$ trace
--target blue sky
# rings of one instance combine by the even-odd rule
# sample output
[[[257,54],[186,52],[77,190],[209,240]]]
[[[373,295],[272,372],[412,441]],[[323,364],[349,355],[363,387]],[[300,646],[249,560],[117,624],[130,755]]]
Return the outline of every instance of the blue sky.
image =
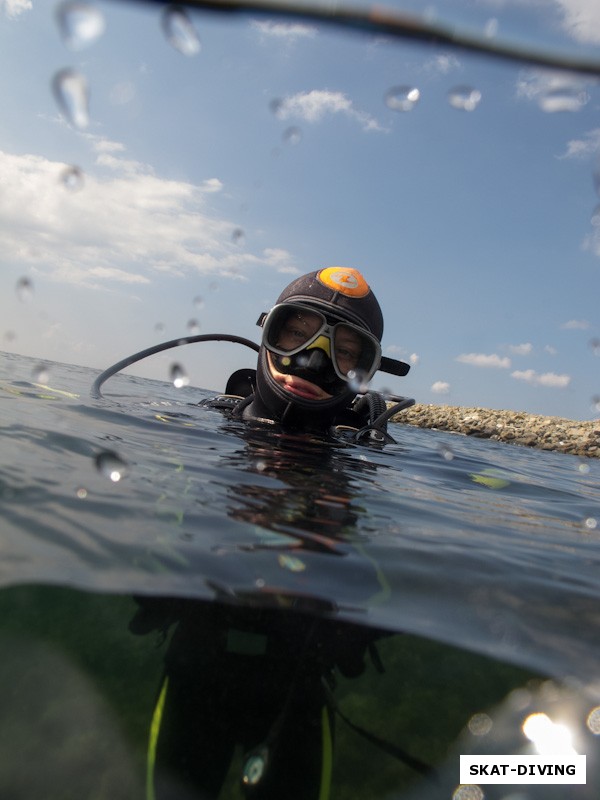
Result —
[[[596,82],[425,46],[321,29],[306,23],[192,13],[193,37],[172,44],[163,26],[161,6],[113,1],[93,3],[89,41],[66,41],[57,24],[58,3],[6,0],[0,6],[2,116],[0,130],[0,349],[101,369],[147,346],[193,332],[238,334],[258,341],[257,318],[295,275],[335,263],[360,268],[378,296],[385,317],[383,352],[414,364],[407,379],[377,375],[371,384],[430,403],[504,408],[584,419],[600,414],[600,227],[597,223],[600,96]],[[432,10],[431,5],[389,3],[460,23],[491,37],[521,40],[600,57],[600,11],[593,0],[456,2]],[[168,380],[172,362],[182,363],[193,385],[222,390],[231,370],[254,363],[253,352],[230,344],[186,346],[137,365],[136,374]],[[65,70],[89,87],[88,111],[75,120],[52,89]],[[471,111],[456,107],[454,96],[471,98]],[[414,106],[402,111],[409,93]]]

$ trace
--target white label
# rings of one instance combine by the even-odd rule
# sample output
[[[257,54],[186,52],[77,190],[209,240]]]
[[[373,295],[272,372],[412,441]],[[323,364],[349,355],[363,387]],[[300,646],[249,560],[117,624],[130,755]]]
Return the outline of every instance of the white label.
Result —
[[[460,755],[460,784],[586,784],[586,755],[574,755],[566,757],[556,756],[512,755]]]

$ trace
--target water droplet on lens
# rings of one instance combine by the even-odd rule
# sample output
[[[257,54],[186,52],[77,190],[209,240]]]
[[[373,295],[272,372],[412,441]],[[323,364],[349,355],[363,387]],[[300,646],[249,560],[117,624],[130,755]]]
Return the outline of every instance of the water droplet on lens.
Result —
[[[285,144],[294,146],[300,143],[302,138],[302,134],[301,129],[295,126],[291,126],[285,130],[282,137]]]
[[[442,445],[438,449],[439,454],[444,460],[449,461],[453,460],[455,456],[452,450],[449,446]]]
[[[198,309],[202,309],[204,306],[204,298],[199,295],[195,297],[193,301],[193,305]]]
[[[240,228],[235,228],[232,233],[232,240],[234,244],[241,245],[244,239],[244,231]]]
[[[209,290],[212,291],[217,291],[219,287],[218,282],[214,281],[212,281],[209,285]]]
[[[368,383],[367,374],[361,370],[357,369],[358,370],[349,370],[347,374],[348,383],[351,390],[360,393],[365,393],[368,389]]]
[[[259,784],[264,776],[267,765],[268,757],[268,751],[266,747],[258,749],[249,755],[244,765],[242,779],[244,786],[255,786]]]
[[[76,127],[80,129],[86,128],[89,123],[88,105],[89,97],[87,82],[83,75],[74,70],[68,68],[57,72],[52,81],[52,86],[55,98],[60,109],[68,121]]]
[[[105,29],[105,20],[101,11],[89,3],[83,2],[62,2],[57,10],[57,20],[62,38],[66,46],[73,50],[80,50],[91,44],[101,36]]]
[[[71,191],[78,191],[83,187],[84,179],[82,170],[78,167],[74,166],[66,167],[61,174],[61,181],[65,187]]]
[[[200,330],[200,326],[199,322],[195,319],[190,319],[187,326],[190,335],[197,335]]]
[[[451,106],[459,110],[472,111],[479,105],[482,97],[481,92],[469,86],[458,86],[451,90],[448,95],[448,101]]]
[[[391,110],[402,112],[411,111],[416,105],[420,98],[420,92],[418,88],[407,86],[397,86],[390,89],[385,96],[385,103]]]
[[[591,407],[592,411],[596,413],[600,413],[600,395],[594,395],[591,399]]]
[[[591,531],[596,529],[598,525],[598,521],[593,517],[589,517],[584,520],[584,528]]]
[[[46,365],[40,363],[35,366],[32,371],[32,377],[35,383],[47,384],[49,379],[49,372]]]
[[[194,56],[200,51],[201,47],[199,38],[193,24],[185,10],[179,6],[173,5],[165,9],[162,20],[163,30],[168,42],[181,53],[186,56]]]
[[[589,96],[578,81],[570,80],[567,78],[559,82],[553,81],[548,88],[539,98],[539,105],[542,110],[547,113],[570,112],[575,112],[579,111],[586,105],[589,100]]]
[[[175,363],[170,367],[170,377],[171,381],[176,388],[181,388],[185,386],[189,385],[189,377],[184,369],[181,364]]]
[[[95,464],[99,472],[113,482],[118,482],[128,473],[128,465],[118,454],[113,451],[104,451],[95,456]]]
[[[590,340],[589,344],[592,350],[592,352],[594,356],[600,357],[600,339],[596,338],[594,338]]]
[[[87,489],[84,488],[84,487],[80,487],[76,490],[76,494],[79,499],[84,499],[87,497],[88,493]]]
[[[32,299],[33,295],[33,285],[30,279],[26,277],[22,277],[17,281],[16,286],[16,291],[18,299],[22,302],[28,302]]]
[[[494,38],[497,36],[499,28],[499,22],[497,18],[490,18],[484,26],[484,36],[487,38]]]
[[[578,466],[578,471],[582,474],[587,474],[590,472],[590,468],[589,464],[585,462],[581,462]]]
[[[283,117],[283,110],[284,104],[281,99],[274,99],[270,102],[269,107],[271,111],[277,118],[282,119]]]
[[[165,327],[164,323],[160,322],[159,322],[155,324],[154,329],[157,333],[162,333],[165,331]]]

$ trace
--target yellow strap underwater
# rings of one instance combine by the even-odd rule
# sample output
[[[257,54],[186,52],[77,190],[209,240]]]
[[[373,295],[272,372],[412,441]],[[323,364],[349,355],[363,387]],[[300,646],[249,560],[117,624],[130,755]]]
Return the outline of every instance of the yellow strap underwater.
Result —
[[[325,705],[322,710],[322,760],[321,783],[320,787],[319,800],[328,800],[330,794],[332,773],[333,747],[330,721],[329,710]]]
[[[154,774],[158,739],[161,725],[168,686],[169,679],[165,676],[153,714],[150,729],[147,758],[146,785],[146,800],[155,800]]]

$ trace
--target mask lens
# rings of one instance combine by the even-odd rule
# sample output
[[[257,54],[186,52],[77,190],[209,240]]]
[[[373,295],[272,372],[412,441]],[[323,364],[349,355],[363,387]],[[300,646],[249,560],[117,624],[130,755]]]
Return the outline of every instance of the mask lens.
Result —
[[[268,320],[264,333],[265,343],[269,348],[282,353],[292,353],[301,349],[314,339],[325,323],[324,317],[317,312],[292,306],[287,307],[281,306],[273,311]]]
[[[356,328],[342,324],[337,324],[334,331],[334,352],[338,372],[345,376],[351,371],[359,370],[366,373],[370,373],[376,361],[377,355],[377,348],[374,341],[369,337],[364,335]]]
[[[349,372],[358,370],[370,377],[378,366],[381,354],[380,346],[376,339],[368,333],[353,325],[328,319],[318,311],[296,304],[282,304],[272,309],[265,321],[263,331],[263,344],[272,352],[281,356],[293,356],[306,350],[308,356],[311,347],[319,348],[319,338],[324,336],[329,339],[330,347],[321,348],[331,358],[337,376],[346,380]]]

